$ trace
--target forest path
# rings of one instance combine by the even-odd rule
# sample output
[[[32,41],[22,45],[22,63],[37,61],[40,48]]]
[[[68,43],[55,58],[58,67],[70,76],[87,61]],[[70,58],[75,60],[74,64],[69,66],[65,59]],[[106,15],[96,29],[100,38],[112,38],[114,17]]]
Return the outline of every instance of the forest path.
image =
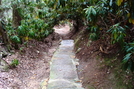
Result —
[[[81,82],[79,81],[76,69],[76,64],[77,64],[75,59],[75,55],[73,51],[74,45],[74,41],[72,40],[63,40],[62,39],[61,44],[57,50],[54,54],[51,61],[50,66],[50,78],[48,82],[48,86],[47,89],[84,89],[80,86],[82,86]]]
[[[82,86],[81,82],[79,81],[76,67],[76,64],[78,64],[77,60],[75,60],[75,55],[73,51],[74,47],[74,41],[70,39],[68,40],[62,40],[59,47],[54,54],[51,60],[50,65],[50,77],[48,82],[47,89],[83,89]],[[68,24],[64,24],[66,25],[61,27],[54,27],[56,33],[61,34],[59,35],[65,36],[70,32],[70,28]]]

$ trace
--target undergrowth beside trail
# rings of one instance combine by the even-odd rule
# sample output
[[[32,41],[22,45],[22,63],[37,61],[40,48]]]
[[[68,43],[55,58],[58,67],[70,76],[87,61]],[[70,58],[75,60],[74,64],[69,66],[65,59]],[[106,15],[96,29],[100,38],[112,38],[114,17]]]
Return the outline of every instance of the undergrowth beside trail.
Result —
[[[75,50],[77,58],[80,59],[80,64],[78,68],[78,71],[80,79],[82,79],[83,87],[84,85],[85,89],[102,89],[100,88],[107,89],[111,89],[109,88],[118,89],[133,89],[133,74],[130,70],[124,71],[121,64],[120,63],[122,60],[122,55],[123,55],[121,51],[120,50],[120,46],[117,44],[112,44],[107,47],[109,47],[110,47],[109,50],[107,50],[101,49],[108,46],[106,45],[103,39],[100,39],[95,41],[91,41],[89,38],[88,30],[86,30],[86,27],[83,27],[82,30],[77,33],[73,38],[75,41]],[[101,82],[103,83],[100,83]]]

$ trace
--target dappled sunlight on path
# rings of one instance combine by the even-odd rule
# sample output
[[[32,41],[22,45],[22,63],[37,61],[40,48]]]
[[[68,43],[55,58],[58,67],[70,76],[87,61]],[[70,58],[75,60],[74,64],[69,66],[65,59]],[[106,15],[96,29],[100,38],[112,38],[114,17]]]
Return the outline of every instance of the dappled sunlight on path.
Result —
[[[63,25],[55,26],[54,28],[56,33],[57,33],[64,36],[65,35],[67,35],[70,31],[70,26],[67,24]]]

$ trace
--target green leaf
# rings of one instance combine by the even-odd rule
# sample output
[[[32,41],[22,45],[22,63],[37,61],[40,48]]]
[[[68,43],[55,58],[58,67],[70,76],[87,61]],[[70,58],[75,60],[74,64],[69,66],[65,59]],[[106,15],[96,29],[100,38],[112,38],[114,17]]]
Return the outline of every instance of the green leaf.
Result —
[[[115,40],[117,39],[118,35],[117,33],[114,33],[113,36]]]
[[[49,35],[49,31],[47,29],[45,32],[45,36],[48,36]]]
[[[130,43],[129,44],[129,45],[134,46],[134,42]]]
[[[98,39],[98,34],[94,33],[90,33],[89,39],[93,40],[94,41]]]
[[[93,15],[96,16],[97,13],[95,9],[93,7],[92,10],[91,10]]]
[[[83,9],[87,11],[85,12],[88,18],[90,16],[91,12],[91,10],[92,6],[91,5],[90,7]]]
[[[12,60],[12,61],[10,65],[12,67],[17,67],[15,66],[19,65],[19,60],[16,59]]]
[[[113,2],[113,0],[110,0],[109,5],[112,6]]]
[[[131,57],[132,53],[129,53],[124,56],[123,63],[127,63]]]
[[[123,1],[124,0],[117,0],[116,2],[119,7]]]
[[[18,30],[18,35],[23,36],[27,35],[26,34],[26,32],[24,26],[19,26],[17,32]]]
[[[20,43],[21,42],[19,37],[16,35],[12,36],[11,35],[11,40],[16,43]]]
[[[127,49],[126,52],[129,52],[133,50],[134,48],[134,47],[131,47]]]
[[[30,30],[29,33],[29,37],[34,38],[35,36],[35,32],[32,30]]]

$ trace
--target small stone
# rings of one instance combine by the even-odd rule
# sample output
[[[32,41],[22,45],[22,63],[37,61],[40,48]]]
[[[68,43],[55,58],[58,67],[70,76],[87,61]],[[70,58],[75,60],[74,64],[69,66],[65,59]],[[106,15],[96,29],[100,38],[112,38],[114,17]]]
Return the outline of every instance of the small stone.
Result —
[[[37,51],[35,51],[39,54],[41,52]]]

